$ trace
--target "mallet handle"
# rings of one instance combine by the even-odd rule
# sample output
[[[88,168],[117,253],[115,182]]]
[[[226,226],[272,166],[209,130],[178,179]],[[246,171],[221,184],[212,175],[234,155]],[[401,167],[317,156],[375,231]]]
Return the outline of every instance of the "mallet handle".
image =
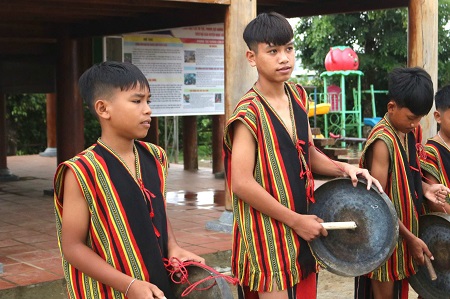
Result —
[[[348,229],[355,229],[357,226],[355,222],[353,221],[348,221],[346,222],[327,222],[321,223],[323,227],[327,230],[331,230]]]
[[[429,274],[431,280],[433,281],[437,279],[437,275],[435,271],[431,261],[429,257],[425,254],[424,253],[425,264]]]

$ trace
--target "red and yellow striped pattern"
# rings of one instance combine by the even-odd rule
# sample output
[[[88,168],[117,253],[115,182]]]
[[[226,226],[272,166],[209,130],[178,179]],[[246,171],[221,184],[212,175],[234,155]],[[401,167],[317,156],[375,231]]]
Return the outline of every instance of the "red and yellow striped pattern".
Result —
[[[418,237],[418,216],[423,211],[417,211],[414,204],[414,199],[416,195],[410,192],[415,189],[413,180],[408,180],[406,170],[410,169],[408,157],[404,157],[405,150],[402,154],[402,145],[396,136],[396,133],[388,122],[387,118],[383,118],[372,130],[369,136],[365,147],[361,157],[360,166],[365,167],[365,155],[367,150],[375,140],[383,140],[389,149],[390,161],[388,177],[388,184],[384,190],[393,203],[399,219],[409,231]],[[416,267],[405,241],[400,236],[397,245],[391,257],[382,266],[367,275],[372,279],[380,281],[392,281],[404,279],[416,273]],[[419,161],[417,153],[409,158]],[[409,134],[407,138],[414,138],[414,134]]]
[[[234,217],[232,259],[232,265],[233,273],[238,277],[241,285],[248,286],[251,291],[271,291],[274,284],[280,289],[287,289],[299,283],[303,276],[309,272],[301,268],[299,260],[300,252],[314,272],[315,268],[315,262],[305,241],[301,239],[290,227],[260,212],[239,198],[233,193],[230,179],[233,136],[231,124],[236,121],[241,121],[250,131],[254,137],[257,149],[254,173],[254,179],[278,201],[285,206],[300,213],[306,213],[305,178],[298,177],[303,163],[299,158],[295,143],[283,127],[281,120],[270,105],[254,87],[239,102],[233,114],[228,121],[225,129],[224,142],[225,163],[228,187],[232,195]],[[305,142],[303,146],[303,151],[308,153],[308,126],[305,106],[307,97],[303,88],[290,84],[286,84],[286,91],[291,95],[296,123],[297,137]]]
[[[115,185],[110,176],[110,170],[103,157],[93,150],[100,145],[95,144],[70,160],[62,163],[58,166],[54,179],[55,195],[55,206],[58,241],[61,249],[61,235],[64,193],[63,188],[64,174],[66,170],[74,173],[80,188],[86,200],[91,214],[87,241],[87,245],[103,259],[113,267],[130,276],[150,282],[150,276],[131,229],[128,218]],[[123,294],[116,290],[95,280],[81,272],[66,261],[63,256],[63,266],[69,298],[125,298]],[[165,195],[165,179],[167,172],[167,163],[164,151],[159,147],[150,144],[139,142],[140,146],[147,149],[155,158],[161,181],[160,188],[161,194]]]
[[[431,139],[429,139],[425,145],[426,159],[421,159],[421,165],[422,169],[430,174],[440,183],[448,187],[450,186],[450,181],[449,177],[450,171],[450,152],[446,146],[439,141]],[[450,205],[450,197],[448,197],[447,201]]]

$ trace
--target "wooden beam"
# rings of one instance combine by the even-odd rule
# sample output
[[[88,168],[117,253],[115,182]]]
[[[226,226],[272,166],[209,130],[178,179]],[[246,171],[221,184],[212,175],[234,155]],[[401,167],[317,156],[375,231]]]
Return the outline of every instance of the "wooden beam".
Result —
[[[75,25],[71,28],[71,36],[73,37],[109,35],[130,33],[170,28],[210,24],[223,22],[225,13],[225,7],[218,7],[215,9],[210,9],[204,8],[197,10],[195,14],[193,14],[188,11],[183,11],[175,10],[171,12],[171,17],[169,18],[164,14],[144,14],[137,18],[117,18],[109,19],[108,22],[102,21],[98,21],[82,23]],[[200,18],[197,16],[203,16]]]
[[[410,0],[408,14],[408,66],[413,67],[418,66],[426,70],[430,75],[433,82],[434,90],[437,91],[438,63],[438,0]],[[433,116],[434,104],[431,113],[421,119],[421,125],[423,129],[423,142],[435,135],[437,131],[437,126]]]

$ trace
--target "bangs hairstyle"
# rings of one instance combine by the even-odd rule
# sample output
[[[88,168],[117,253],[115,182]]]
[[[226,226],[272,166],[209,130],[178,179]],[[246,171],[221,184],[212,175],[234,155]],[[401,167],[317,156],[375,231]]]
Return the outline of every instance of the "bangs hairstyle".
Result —
[[[249,49],[257,53],[258,43],[263,43],[277,46],[284,45],[291,41],[292,41],[294,34],[291,26],[285,17],[275,12],[271,12],[269,13],[261,13],[247,25],[243,33],[243,37]]]
[[[446,85],[438,91],[435,95],[435,103],[436,109],[442,112],[450,108],[450,85]]]
[[[408,108],[413,113],[418,116],[422,116],[428,114],[433,105],[433,98],[434,94],[433,85],[430,75],[424,70],[418,67],[412,68],[396,68],[389,74],[388,85],[388,93],[389,99],[394,101],[398,106]]]
[[[80,94],[83,100],[88,106],[91,112],[96,116],[96,113],[94,107],[95,100],[101,97],[111,97],[115,89],[119,88],[121,92],[136,88],[139,84],[141,90],[150,90],[148,81],[142,72],[134,65],[130,63],[126,63],[107,61],[93,66],[83,73],[78,82]]]

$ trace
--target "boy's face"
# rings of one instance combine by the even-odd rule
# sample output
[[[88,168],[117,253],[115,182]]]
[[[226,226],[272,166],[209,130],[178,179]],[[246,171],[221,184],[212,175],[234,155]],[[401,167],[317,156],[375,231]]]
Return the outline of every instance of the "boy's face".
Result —
[[[390,123],[394,126],[395,129],[403,133],[407,133],[415,129],[418,125],[423,116],[418,116],[413,113],[407,108],[398,106],[393,100],[388,103],[388,114]]]
[[[289,79],[294,68],[295,60],[295,49],[294,51],[293,41],[286,44],[278,46],[264,43],[258,43],[257,51],[247,50],[247,58],[251,66],[256,66],[259,76],[269,81],[278,82],[283,82]]]
[[[95,103],[102,109],[96,111],[101,119],[104,119],[107,124],[109,129],[113,131],[113,133],[129,139],[144,138],[147,134],[150,127],[151,118],[150,116],[152,111],[149,106],[150,100],[150,93],[147,88],[141,89],[139,83],[135,88],[121,91],[118,87],[110,98],[106,100],[99,100]]]
[[[448,138],[450,138],[450,109],[445,109],[441,110],[434,111],[434,115],[436,122],[440,125],[440,129],[441,135],[445,135]]]

